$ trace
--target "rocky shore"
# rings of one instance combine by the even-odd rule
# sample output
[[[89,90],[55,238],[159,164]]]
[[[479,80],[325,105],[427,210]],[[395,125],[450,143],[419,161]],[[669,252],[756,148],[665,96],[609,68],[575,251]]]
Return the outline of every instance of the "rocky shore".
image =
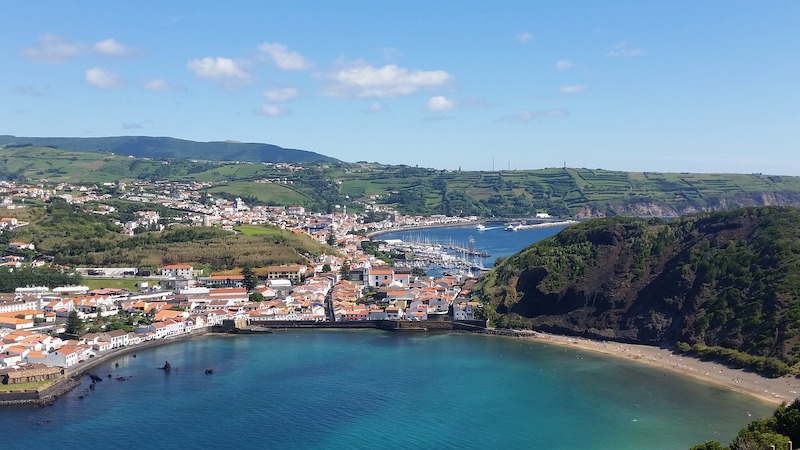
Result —
[[[210,333],[210,327],[205,327],[191,332],[168,338],[151,341],[136,345],[132,345],[111,350],[101,353],[89,360],[75,365],[66,369],[63,377],[55,382],[36,390],[0,392],[0,406],[31,405],[45,406],[52,403],[59,397],[64,395],[81,384],[80,379],[94,368],[113,358],[174,342],[195,337],[203,336]]]

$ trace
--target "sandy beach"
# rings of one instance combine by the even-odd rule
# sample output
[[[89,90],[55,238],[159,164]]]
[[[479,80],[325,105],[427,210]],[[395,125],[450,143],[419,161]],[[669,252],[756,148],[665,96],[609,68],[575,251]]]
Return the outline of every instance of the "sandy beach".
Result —
[[[778,378],[767,378],[752,372],[730,368],[719,363],[704,361],[684,355],[674,353],[670,350],[652,346],[601,341],[569,336],[564,336],[538,332],[530,332],[530,338],[541,342],[610,355],[631,360],[721,386],[740,393],[749,395],[763,402],[778,405],[783,402],[790,403],[800,396],[800,379],[790,375]]]

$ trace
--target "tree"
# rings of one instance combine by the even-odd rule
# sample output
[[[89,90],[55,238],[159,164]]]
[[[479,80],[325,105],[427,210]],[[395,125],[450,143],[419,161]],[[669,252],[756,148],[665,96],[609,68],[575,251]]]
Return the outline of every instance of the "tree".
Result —
[[[341,267],[340,272],[341,278],[347,280],[348,280],[350,276],[351,268],[349,262],[345,262]]]
[[[80,335],[84,327],[83,321],[79,316],[77,312],[73,310],[69,315],[66,325],[66,329],[65,334]]]
[[[724,450],[724,447],[717,441],[706,441],[706,442],[692,446],[689,450]]]
[[[254,302],[261,302],[265,300],[264,296],[261,292],[255,291],[256,292],[252,292],[249,296],[249,301]]]
[[[331,271],[331,267],[330,264],[326,264],[328,263],[324,264],[322,268],[322,272],[326,273]]]
[[[243,286],[249,291],[254,290],[258,283],[257,278],[253,270],[249,265],[245,265],[242,270],[242,274],[244,278],[243,281]]]

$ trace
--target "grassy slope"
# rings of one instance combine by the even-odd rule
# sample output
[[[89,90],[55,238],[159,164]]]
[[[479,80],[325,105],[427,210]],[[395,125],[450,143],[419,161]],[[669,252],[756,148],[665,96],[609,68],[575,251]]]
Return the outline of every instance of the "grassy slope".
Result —
[[[470,204],[468,212],[484,214],[531,214],[542,209],[568,215],[590,210],[593,214],[651,214],[648,205],[655,205],[652,214],[671,214],[708,209],[724,209],[729,205],[800,204],[800,177],[773,176],[757,174],[636,173],[580,168],[555,168],[532,170],[481,172],[442,171],[404,166],[388,166],[371,163],[341,164],[319,164],[305,170],[295,171],[259,163],[223,163],[172,161],[168,164],[155,160],[129,158],[121,155],[69,152],[47,148],[0,149],[0,178],[23,180],[27,179],[72,182],[91,182],[169,179],[183,181],[227,183],[213,188],[213,192],[254,197],[269,203],[288,205],[297,204],[323,211],[326,202],[341,203],[345,196],[354,199],[366,196],[379,196],[385,200],[393,193],[416,193],[422,200],[418,203],[429,213],[445,213],[446,201],[454,196],[465,196]],[[320,179],[335,182],[341,197],[327,199],[320,197]],[[252,181],[263,178],[281,178],[294,182],[286,185],[257,185]],[[645,205],[638,213],[634,205]]]
[[[783,207],[760,207],[684,217],[668,223],[627,218],[596,219],[576,225],[509,258],[488,274],[477,291],[499,315],[494,318],[520,326],[543,327],[567,332],[656,344],[681,341],[733,348],[755,355],[776,357],[788,362],[800,358],[800,228],[800,210]]]

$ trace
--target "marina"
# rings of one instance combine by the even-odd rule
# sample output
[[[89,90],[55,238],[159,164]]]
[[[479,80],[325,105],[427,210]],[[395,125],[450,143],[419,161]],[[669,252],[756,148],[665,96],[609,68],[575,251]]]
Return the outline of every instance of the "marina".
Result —
[[[482,272],[493,267],[497,258],[510,256],[534,242],[552,236],[575,222],[571,221],[551,221],[538,224],[526,224],[515,233],[504,233],[504,222],[492,222],[473,225],[399,231],[380,234],[374,238],[386,242],[387,250],[393,250],[402,257],[395,260],[395,265],[401,267],[420,268],[430,275],[450,273],[478,275]]]

